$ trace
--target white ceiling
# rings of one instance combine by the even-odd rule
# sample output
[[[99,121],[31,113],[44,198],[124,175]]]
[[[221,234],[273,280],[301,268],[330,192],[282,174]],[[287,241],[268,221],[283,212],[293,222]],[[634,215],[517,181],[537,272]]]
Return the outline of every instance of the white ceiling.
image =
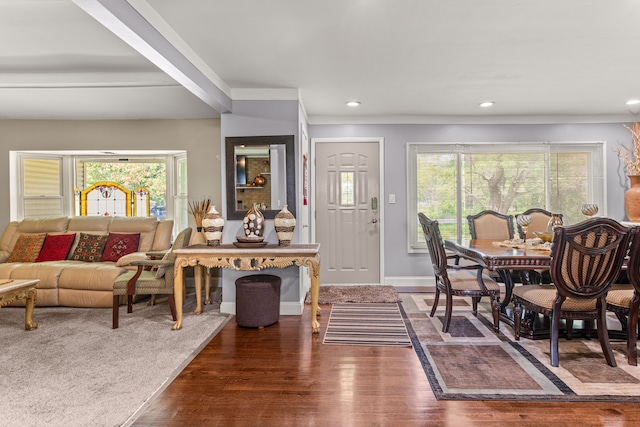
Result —
[[[102,119],[121,118],[212,118],[232,108],[231,100],[258,99],[301,99],[310,123],[519,123],[628,121],[640,108],[625,105],[626,100],[640,96],[640,0],[481,0],[241,0],[0,0],[0,118]],[[477,104],[488,99],[497,102],[492,108],[480,109]],[[356,99],[363,104],[355,109],[344,106],[346,101]]]

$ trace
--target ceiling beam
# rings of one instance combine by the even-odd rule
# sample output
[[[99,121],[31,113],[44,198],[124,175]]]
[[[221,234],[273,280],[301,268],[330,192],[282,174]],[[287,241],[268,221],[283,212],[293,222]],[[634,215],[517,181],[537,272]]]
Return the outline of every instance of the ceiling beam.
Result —
[[[179,83],[211,107],[221,114],[231,112],[232,106],[231,98],[199,68],[179,49],[172,43],[135,8],[127,0],[73,0],[74,3]],[[209,75],[215,75],[211,70],[207,70]]]

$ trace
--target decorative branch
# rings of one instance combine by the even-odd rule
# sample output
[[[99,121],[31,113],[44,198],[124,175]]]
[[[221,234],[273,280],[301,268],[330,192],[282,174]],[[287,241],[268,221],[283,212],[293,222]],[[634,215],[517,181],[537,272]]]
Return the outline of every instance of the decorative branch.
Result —
[[[208,211],[211,205],[211,199],[207,198],[198,201],[188,202],[189,208],[189,212],[194,218],[197,227],[202,227],[202,221],[205,215]]]

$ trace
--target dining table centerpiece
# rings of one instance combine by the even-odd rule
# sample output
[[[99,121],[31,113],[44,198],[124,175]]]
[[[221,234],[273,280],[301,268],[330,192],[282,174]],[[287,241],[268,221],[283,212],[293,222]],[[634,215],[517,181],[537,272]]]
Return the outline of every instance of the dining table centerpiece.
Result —
[[[630,180],[630,188],[625,191],[624,200],[625,211],[629,220],[633,222],[640,222],[640,124],[635,118],[631,126],[623,125],[626,129],[630,131],[632,138],[632,147],[620,144],[618,147],[618,156],[625,166],[625,170]]]

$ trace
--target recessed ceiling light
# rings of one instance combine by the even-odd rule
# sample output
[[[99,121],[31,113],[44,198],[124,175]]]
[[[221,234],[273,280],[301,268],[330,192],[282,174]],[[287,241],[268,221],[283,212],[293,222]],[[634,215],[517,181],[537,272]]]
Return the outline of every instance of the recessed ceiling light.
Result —
[[[626,102],[626,105],[633,105],[640,104],[640,99],[631,99]]]
[[[485,101],[480,103],[479,102],[479,106],[483,108],[485,108],[493,106],[496,103],[492,101]]]
[[[358,101],[349,101],[345,103],[347,104],[346,105],[350,107],[357,107],[362,104]]]

